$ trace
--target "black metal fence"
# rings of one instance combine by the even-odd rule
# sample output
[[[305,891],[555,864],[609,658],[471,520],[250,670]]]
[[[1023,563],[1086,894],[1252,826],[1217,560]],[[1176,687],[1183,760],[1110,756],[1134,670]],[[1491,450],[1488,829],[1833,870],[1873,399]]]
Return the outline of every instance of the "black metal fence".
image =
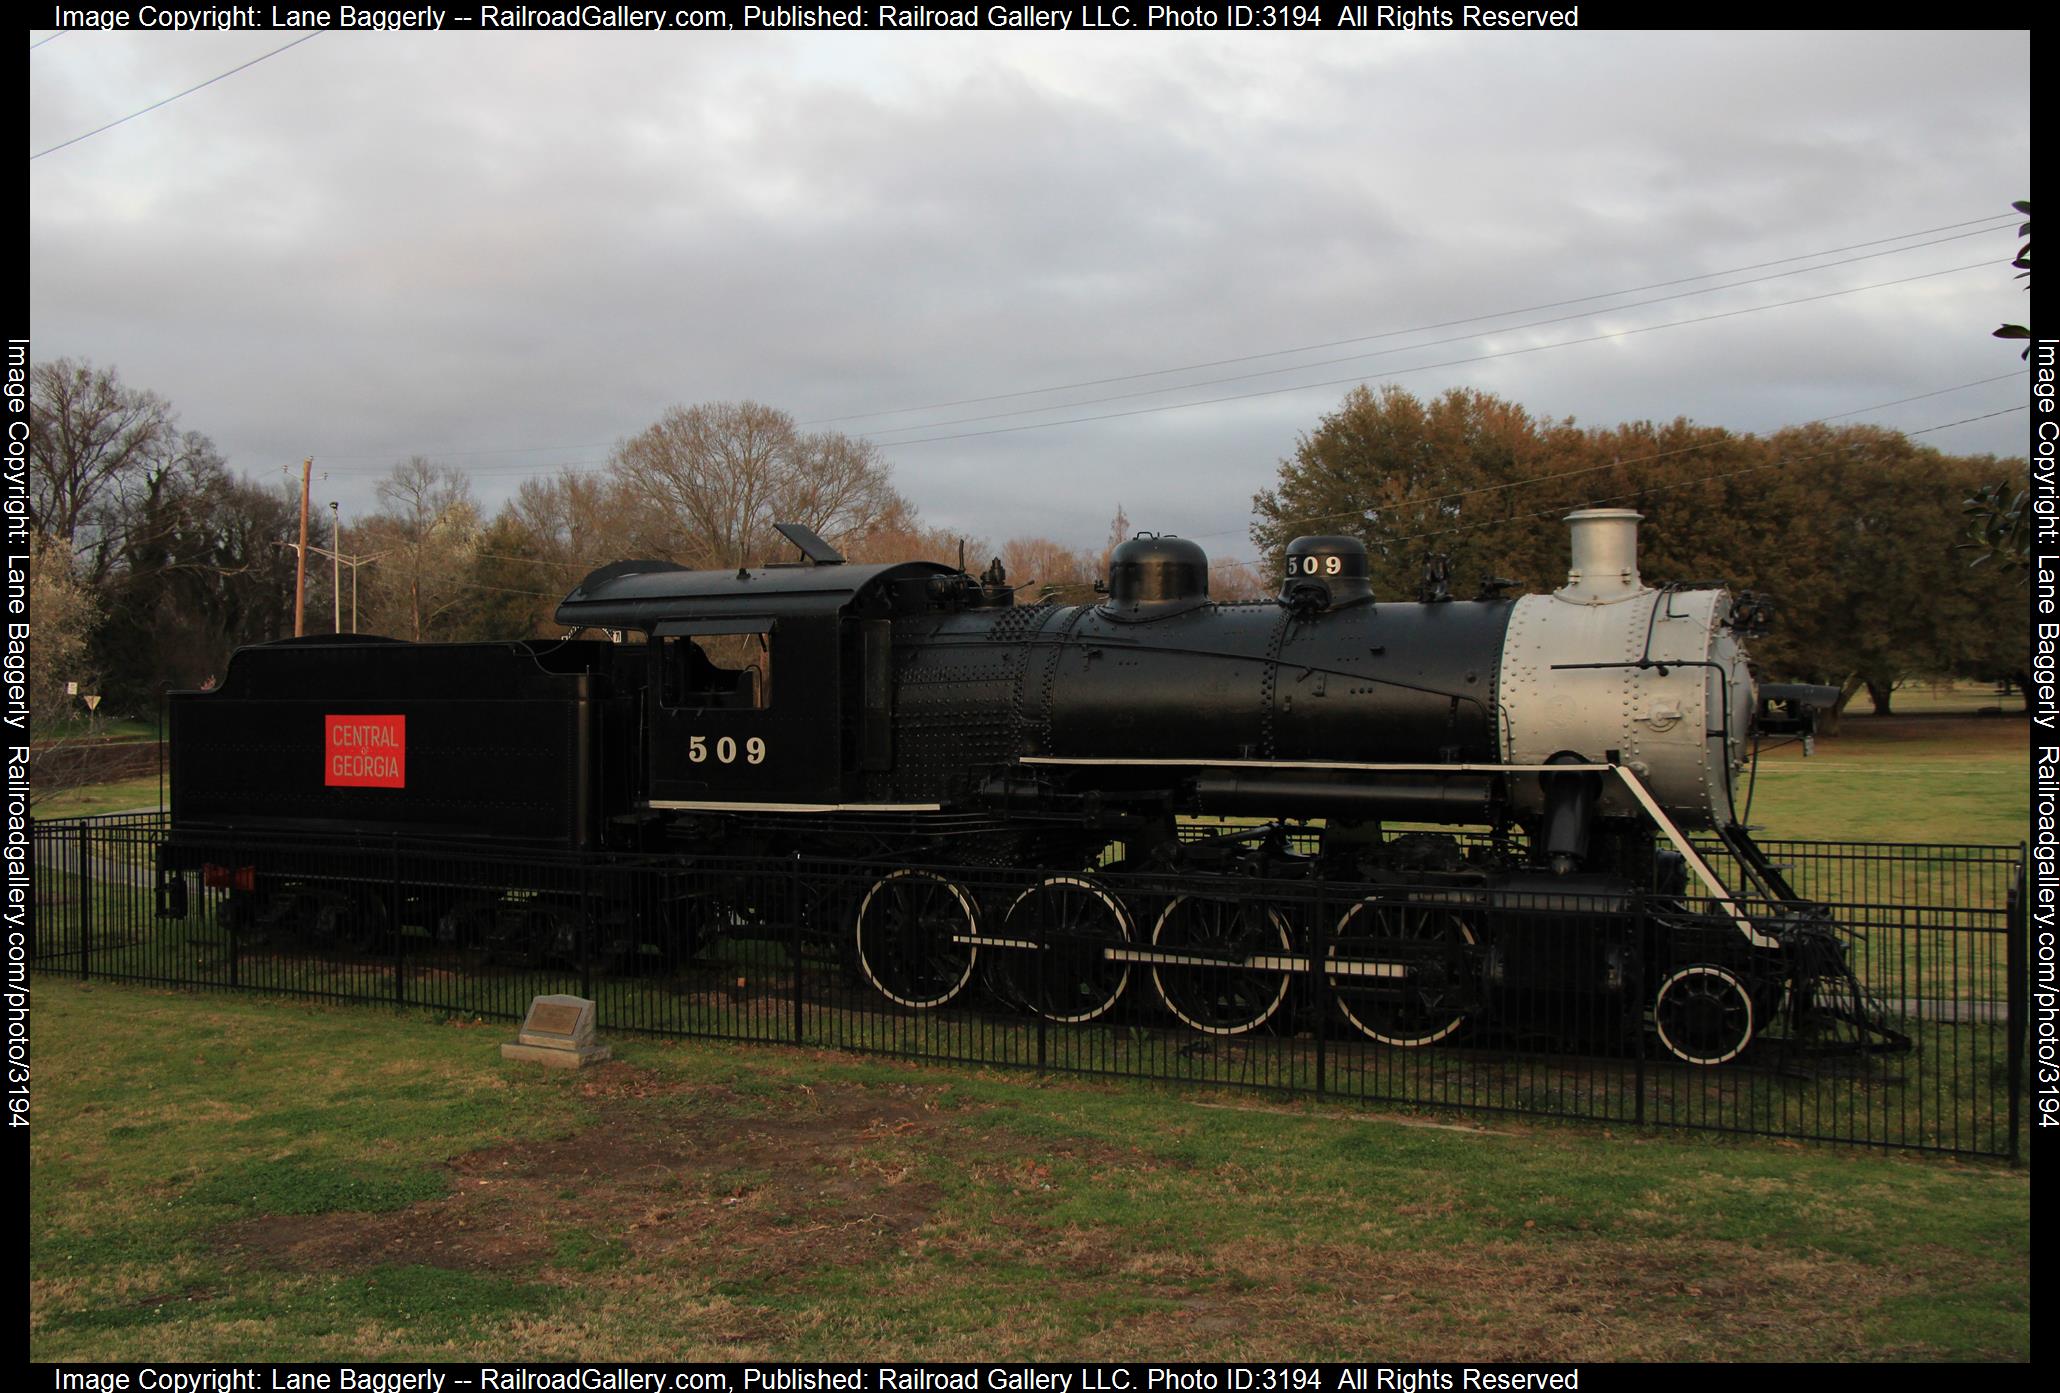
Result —
[[[1125,873],[1119,881],[968,866],[881,868],[793,859],[502,858],[471,848],[372,840],[351,848],[244,837],[212,847],[181,844],[175,876],[158,874],[165,823],[156,813],[36,824],[32,968],[44,974],[375,1002],[518,1020],[535,994],[572,993],[596,1000],[601,1030],[789,1043],[982,1064],[1314,1092],[1373,1100],[2015,1158],[2022,1124],[2025,965],[2022,848],[1775,843],[1763,848],[1819,912],[1793,933],[1794,909],[1569,891],[1528,893]],[[1809,976],[1797,972],[1798,941],[1814,956]]]

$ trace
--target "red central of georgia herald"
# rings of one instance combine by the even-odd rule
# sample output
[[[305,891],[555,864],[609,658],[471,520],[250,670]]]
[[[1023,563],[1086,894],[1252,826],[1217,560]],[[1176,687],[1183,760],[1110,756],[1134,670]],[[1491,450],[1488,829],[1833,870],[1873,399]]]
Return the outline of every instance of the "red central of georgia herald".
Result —
[[[405,788],[406,716],[396,715],[327,715],[326,722],[324,781],[327,787]]]

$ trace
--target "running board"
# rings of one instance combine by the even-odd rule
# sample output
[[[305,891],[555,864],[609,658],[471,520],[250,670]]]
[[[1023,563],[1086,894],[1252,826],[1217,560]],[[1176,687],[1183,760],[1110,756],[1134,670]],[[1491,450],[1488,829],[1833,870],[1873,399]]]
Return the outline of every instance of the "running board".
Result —
[[[1294,973],[1311,973],[1311,958],[1301,954],[1268,954],[1239,958],[1200,955],[1155,949],[1106,946],[1100,950],[1104,960],[1129,964]],[[1358,959],[1326,959],[1325,975],[1343,977],[1351,976],[1396,979],[1407,977],[1412,969],[1405,963]],[[981,948],[1032,950],[1044,946],[1035,941],[966,934],[951,935],[951,942]]]

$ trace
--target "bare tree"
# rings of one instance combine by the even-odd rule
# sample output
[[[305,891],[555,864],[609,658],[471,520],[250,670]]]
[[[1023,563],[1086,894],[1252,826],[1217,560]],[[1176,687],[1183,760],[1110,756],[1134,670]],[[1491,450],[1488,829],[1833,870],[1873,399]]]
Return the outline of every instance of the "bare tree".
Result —
[[[1252,562],[1240,560],[1223,560],[1210,563],[1210,590],[1212,598],[1223,603],[1270,599],[1277,588],[1268,575]]]
[[[34,641],[29,650],[30,706],[34,726],[63,722],[72,713],[73,705],[65,687],[68,682],[80,682],[82,691],[93,689],[92,677],[86,668],[88,640],[98,614],[93,592],[73,572],[71,547],[62,539],[38,531],[32,534],[30,559],[31,609],[35,624]]]
[[[890,485],[887,466],[871,444],[834,433],[802,435],[788,414],[755,402],[672,407],[650,428],[617,446],[610,464],[615,478],[650,508],[634,535],[641,551],[699,569],[745,566],[785,547],[770,526],[775,521],[801,522],[835,545],[870,533],[908,507]]]
[[[839,533],[836,540],[840,551],[852,562],[893,562],[928,560],[956,566],[964,555],[967,565],[975,570],[991,556],[986,540],[950,529],[926,526],[913,505],[896,496],[890,506],[865,527]]]
[[[1096,570],[1097,578],[1106,580],[1109,574],[1111,558],[1116,547],[1126,541],[1131,540],[1134,535],[1131,522],[1120,502],[1112,519],[1108,538],[1097,559]]]
[[[612,475],[564,469],[554,477],[524,481],[506,511],[523,530],[534,553],[553,569],[552,583],[627,556],[632,549],[636,513],[631,492]]]
[[[480,517],[465,475],[417,456],[395,467],[376,489],[383,510],[363,522],[356,531],[362,550],[383,553],[376,572],[384,626],[404,627],[409,637],[418,642],[438,618],[458,605],[468,594],[467,577],[477,543]]]
[[[1097,577],[1097,558],[1093,553],[1069,548],[1047,538],[1014,538],[1003,545],[1000,555],[1012,583],[1029,589],[1019,593],[1034,598],[1048,594],[1066,603],[1081,603],[1091,599],[1093,582]]]
[[[115,370],[69,359],[60,359],[31,367],[29,436],[31,509],[36,528],[84,552],[78,536],[122,494],[178,454],[182,442],[171,405],[155,393],[123,387]],[[86,568],[97,576],[105,572],[106,544],[96,540],[92,547],[100,556]]]
[[[558,601],[587,571],[635,553],[631,521],[635,514],[629,491],[607,473],[564,470],[554,477],[526,480],[479,536],[467,582],[472,593],[453,619],[453,635],[465,638],[502,638],[563,632],[553,618]]]

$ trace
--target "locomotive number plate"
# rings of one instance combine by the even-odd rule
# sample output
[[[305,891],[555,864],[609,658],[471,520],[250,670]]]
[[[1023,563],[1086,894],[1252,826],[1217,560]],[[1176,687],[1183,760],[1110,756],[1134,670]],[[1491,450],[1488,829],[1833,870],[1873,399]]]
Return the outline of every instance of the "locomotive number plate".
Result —
[[[689,738],[688,761],[697,764],[706,762],[712,757],[717,763],[728,764],[736,763],[741,758],[746,764],[755,765],[763,763],[767,757],[768,745],[764,738],[753,736],[741,743],[731,736],[721,736],[711,742],[706,736],[696,734]]]

